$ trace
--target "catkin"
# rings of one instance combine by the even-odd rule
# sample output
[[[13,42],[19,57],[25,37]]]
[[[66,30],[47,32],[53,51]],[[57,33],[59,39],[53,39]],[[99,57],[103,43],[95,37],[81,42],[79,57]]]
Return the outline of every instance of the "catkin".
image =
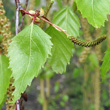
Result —
[[[10,41],[9,39],[11,38],[12,34],[10,31],[11,23],[10,24],[9,20],[5,15],[5,11],[3,6],[3,2],[1,0],[0,3],[0,33],[2,37],[3,35],[2,46],[3,44],[3,48],[4,52],[3,50],[5,56],[6,54],[7,56],[8,50],[7,52],[8,48],[8,45]]]
[[[2,44],[3,50],[3,54],[6,55],[7,55],[8,52],[8,48],[10,40],[8,40],[12,37],[12,33],[10,32],[11,22],[10,24],[9,20],[5,15],[5,11],[3,6],[3,2],[0,0],[0,35],[3,36]],[[15,89],[15,87],[13,85],[14,80],[12,77],[10,80],[9,88],[7,89],[7,93],[6,106],[6,110],[15,110],[16,106],[15,104],[11,104],[10,102],[11,102],[13,98],[12,94]]]
[[[96,39],[92,41],[83,41],[76,38],[72,37],[70,39],[73,43],[83,47],[83,46],[86,47],[93,47],[97,45],[102,42],[102,41],[106,39],[106,35],[99,37]]]
[[[15,110],[16,106],[16,104],[9,103],[13,100],[13,95],[12,94],[15,89],[15,87],[13,85],[14,79],[12,77],[10,80],[9,88],[7,90],[7,95],[6,106],[6,110]]]

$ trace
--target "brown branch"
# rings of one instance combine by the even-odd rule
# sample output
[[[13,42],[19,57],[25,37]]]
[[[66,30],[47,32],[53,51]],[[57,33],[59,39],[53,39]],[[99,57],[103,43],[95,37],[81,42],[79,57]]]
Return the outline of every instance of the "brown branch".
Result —
[[[58,30],[64,33],[68,36],[70,35],[67,33],[65,33],[67,32],[58,26],[45,19],[46,18],[39,17],[40,19],[46,22],[54,27]]]
[[[89,47],[97,45],[101,42],[107,38],[104,36],[95,40],[90,42],[82,41],[78,39],[74,38],[76,37],[71,36],[64,30],[58,26],[52,23],[44,16],[40,16],[40,11],[36,10],[35,14],[32,14],[25,10],[21,7],[20,10],[22,14],[22,15],[26,14],[30,15],[34,17],[33,20],[33,24],[34,22],[37,23],[39,22],[35,21],[36,16],[37,17],[43,21],[44,21],[51,25],[58,30],[66,34],[69,38],[74,44],[77,44],[81,46]]]
[[[36,23],[38,22],[35,21],[35,17],[37,17],[41,19],[41,20],[46,22],[54,27],[60,31],[63,32],[68,36],[70,35],[67,33],[65,33],[67,32],[58,26],[52,23],[44,16],[41,17],[39,16],[40,14],[39,15],[40,11],[36,10],[36,13],[34,14],[32,14],[27,11],[20,6],[22,5],[18,6],[21,8],[19,8],[22,14],[23,15],[27,14],[33,16],[34,18],[33,22],[34,21]],[[51,3],[53,3],[52,1]]]

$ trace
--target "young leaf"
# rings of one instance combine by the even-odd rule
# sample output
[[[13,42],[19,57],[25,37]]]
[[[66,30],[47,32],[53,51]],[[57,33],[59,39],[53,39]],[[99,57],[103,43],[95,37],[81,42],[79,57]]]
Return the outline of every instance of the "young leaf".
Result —
[[[103,64],[101,66],[101,71],[102,79],[104,79],[107,72],[110,68],[110,48],[108,48],[108,49],[105,53],[105,55],[103,59]]]
[[[52,55],[49,60],[49,63],[53,70],[57,73],[62,73],[66,71],[66,66],[69,62],[72,55],[73,44],[72,43],[63,32],[61,32],[55,29],[54,27],[50,26],[46,31],[52,38],[53,47],[52,50]]]
[[[15,90],[13,94],[14,96],[13,102],[15,102],[25,90],[27,86],[31,84],[33,78],[38,75],[38,73],[41,68],[44,64],[46,60],[47,59],[49,54],[51,54],[51,50],[52,44],[50,40],[50,36],[45,33],[41,28],[36,25],[34,25],[33,23],[30,25],[21,32],[15,36],[11,43],[8,51],[9,51],[10,62],[10,66],[12,69],[12,76],[14,77],[15,81],[13,85],[14,85],[16,89]]]
[[[79,9],[82,14],[82,16],[87,18],[89,23],[95,27],[97,28],[101,26],[102,24],[104,27],[104,23],[106,19],[107,21],[107,14],[109,14],[110,12],[110,8],[109,3],[110,5],[110,0],[75,0],[75,1],[77,5],[78,11]]]
[[[7,89],[9,85],[11,73],[11,71],[8,67],[9,65],[9,61],[7,57],[3,55],[0,55],[0,105],[1,105],[4,99],[5,95],[7,91]]]
[[[61,9],[61,10],[57,12],[53,18],[53,23],[57,25],[63,29],[70,35],[75,37],[79,36],[79,33],[80,23],[78,18],[73,12],[69,6],[67,6]]]

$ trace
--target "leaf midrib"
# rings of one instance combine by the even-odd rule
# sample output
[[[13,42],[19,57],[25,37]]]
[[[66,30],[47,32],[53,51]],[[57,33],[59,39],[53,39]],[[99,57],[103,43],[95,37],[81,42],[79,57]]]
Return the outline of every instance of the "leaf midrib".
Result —
[[[32,36],[33,28],[33,24],[32,22],[31,26],[30,39],[30,46],[29,57],[28,64],[25,72],[23,76],[22,80],[20,84],[20,85],[18,92],[21,88],[21,86],[25,76],[28,70],[30,64],[31,54],[31,46]]]
[[[96,27],[96,22],[94,14],[94,0],[92,0],[92,9],[93,21]]]

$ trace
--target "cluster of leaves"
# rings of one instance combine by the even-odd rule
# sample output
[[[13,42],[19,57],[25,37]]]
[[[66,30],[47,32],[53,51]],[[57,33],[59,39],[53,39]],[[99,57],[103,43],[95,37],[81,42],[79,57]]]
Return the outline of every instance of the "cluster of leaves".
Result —
[[[44,65],[47,60],[49,64],[52,68],[54,72],[59,73],[63,73],[66,71],[66,67],[67,65],[70,61],[70,59],[73,54],[73,45],[72,43],[63,32],[58,31],[58,30],[51,26],[44,32],[40,27],[32,23],[31,25],[30,25],[13,38],[9,48],[8,51],[8,56],[10,61],[9,66],[11,70],[8,67],[8,60],[5,56],[1,55],[0,56],[0,76],[4,80],[0,80],[0,84],[2,89],[0,89],[0,103],[2,103],[4,96],[6,92],[7,86],[8,88],[10,76],[14,78],[15,80],[14,85],[16,89],[15,90],[13,94],[14,95],[13,102],[14,103],[26,89],[27,85],[30,85],[34,77],[38,76],[38,74],[40,70]],[[99,27],[104,24],[105,20],[107,20],[107,15],[110,11],[109,6],[110,0],[103,1],[97,0],[85,0],[79,1],[81,0],[75,0],[75,2],[79,11],[81,12],[82,16],[87,18],[89,23],[95,27]],[[80,23],[78,18],[76,14],[74,14],[74,13],[68,5],[57,12],[53,18],[53,23],[59,26],[65,30],[66,30],[68,34],[73,36],[75,37],[79,36]],[[107,60],[109,57],[110,49],[107,50],[104,60],[104,64],[102,66],[102,74],[106,74],[103,72],[106,72],[109,68],[110,62]],[[108,61],[109,62],[106,66],[104,69],[104,67],[107,62]],[[61,5],[59,2],[59,6]],[[12,69],[12,75],[11,72]]]

